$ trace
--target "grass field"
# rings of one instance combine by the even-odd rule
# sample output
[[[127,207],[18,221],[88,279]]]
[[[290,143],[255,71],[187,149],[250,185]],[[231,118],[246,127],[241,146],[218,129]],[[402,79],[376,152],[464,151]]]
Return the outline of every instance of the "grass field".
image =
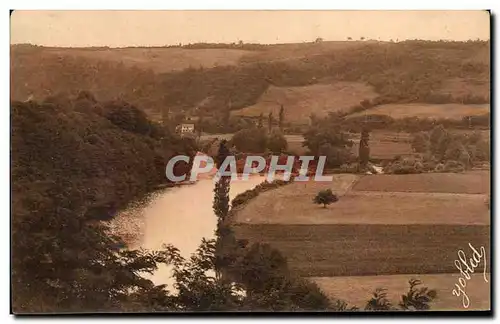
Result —
[[[353,186],[353,190],[362,191],[406,192],[448,193],[479,194],[490,194],[490,173],[487,171],[472,171],[465,173],[435,173],[419,174],[397,175],[378,175],[366,176],[361,179]]]
[[[47,54],[58,55],[67,55],[79,57],[84,57],[96,61],[100,60],[121,63],[130,67],[134,66],[143,69],[149,69],[156,73],[165,73],[175,71],[180,71],[190,67],[197,68],[201,67],[206,68],[211,68],[216,66],[231,65],[237,65],[242,56],[253,53],[249,51],[234,49],[193,49],[171,48],[152,48],[120,48],[101,50],[82,48],[69,49],[51,48],[44,49]]]
[[[319,43],[275,44],[269,46],[263,50],[254,52],[247,54],[241,58],[241,63],[247,63],[263,61],[283,61],[294,60],[298,58],[307,58],[309,57],[327,54],[333,51],[346,50],[353,48],[365,46],[369,44],[377,43],[381,44],[384,42],[370,41],[366,41],[362,42],[358,41],[327,41]]]
[[[389,104],[377,106],[371,109],[349,115],[348,117],[356,117],[368,115],[387,115],[393,118],[417,117],[420,118],[442,118],[459,120],[466,116],[480,115],[488,113],[490,110],[489,104],[466,105],[458,104],[429,104],[412,103],[408,104]]]
[[[378,95],[371,87],[362,83],[348,82],[336,82],[325,84],[321,83],[307,86],[295,87],[280,87],[270,86],[265,93],[263,93],[256,104],[239,110],[233,111],[233,114],[239,116],[248,116],[257,117],[262,113],[266,118],[270,111],[276,117],[279,115],[280,105],[284,106],[287,122],[309,123],[309,116],[313,113],[319,116],[325,116],[329,112],[345,110],[359,103],[365,99],[369,100],[374,98]]]
[[[465,309],[462,304],[462,298],[454,296],[452,292],[458,280],[459,275],[455,273],[449,274],[425,274],[377,276],[330,277],[321,277],[309,278],[313,281],[331,298],[340,298],[349,302],[349,304],[363,308],[371,297],[374,290],[379,287],[388,289],[387,296],[393,305],[399,303],[402,294],[408,291],[408,281],[411,277],[422,281],[422,285],[437,290],[437,298],[433,301],[431,309],[439,311],[450,310],[490,310],[490,275],[487,274],[488,283],[484,281],[483,274],[472,274],[470,281],[467,282],[466,292],[470,300],[469,308]]]

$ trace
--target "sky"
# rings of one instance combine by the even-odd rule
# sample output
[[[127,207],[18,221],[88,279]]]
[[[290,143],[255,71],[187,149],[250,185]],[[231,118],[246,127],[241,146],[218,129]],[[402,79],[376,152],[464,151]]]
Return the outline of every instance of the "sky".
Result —
[[[72,47],[101,46],[117,47],[132,46],[159,46],[203,42],[228,43],[242,41],[248,43],[291,43],[312,41],[319,37],[326,41],[345,40],[349,37],[356,39],[363,37],[367,39],[386,40],[422,39],[435,40],[443,39],[450,40],[489,39],[490,28],[489,13],[485,11],[13,11],[11,18],[11,44],[26,43],[49,46]]]

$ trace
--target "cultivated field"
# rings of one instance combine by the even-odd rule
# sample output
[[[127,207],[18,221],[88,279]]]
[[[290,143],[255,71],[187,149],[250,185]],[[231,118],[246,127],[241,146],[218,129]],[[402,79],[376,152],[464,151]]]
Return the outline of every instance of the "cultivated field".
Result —
[[[234,227],[237,236],[253,242],[266,242],[277,248],[286,256],[293,271],[302,276],[309,277],[352,276],[407,274],[458,273],[454,261],[457,257],[458,250],[468,249],[469,242],[476,248],[484,246],[489,256],[489,239],[490,227],[479,225],[416,225],[334,224],[308,225],[261,224],[239,225]]]
[[[365,99],[369,100],[374,98],[378,95],[371,87],[362,83],[350,82],[333,82],[335,83],[323,84],[321,83],[307,86],[293,87],[280,87],[270,86],[265,93],[263,93],[256,104],[239,110],[233,111],[233,115],[258,117],[261,113],[266,117],[271,111],[276,118],[279,115],[280,105],[283,105],[285,109],[287,122],[308,123],[312,112],[318,116],[325,116],[329,112],[345,110],[359,103]]]
[[[370,157],[373,159],[392,159],[399,155],[403,156],[413,154],[413,151],[409,143],[401,142],[380,141],[374,140],[370,140],[369,147],[370,145]],[[356,141],[352,147],[352,151],[355,156],[358,156],[359,152],[359,142]]]
[[[488,171],[472,171],[467,173],[399,175],[373,175],[360,177],[353,175],[334,175],[333,183],[296,182],[280,188],[262,193],[237,210],[233,222],[236,235],[241,238],[268,243],[277,248],[288,258],[290,267],[299,275],[307,277],[333,277],[320,279],[320,285],[326,293],[355,304],[365,303],[373,289],[382,286],[399,295],[407,291],[407,281],[416,274],[427,274],[422,278],[426,287],[438,289],[439,295],[451,293],[453,279],[436,281],[440,274],[445,278],[456,278],[457,270],[454,263],[458,251],[468,249],[468,242],[479,249],[483,245],[487,252],[487,272],[489,272],[490,212],[485,202],[490,191]],[[325,208],[313,204],[312,200],[318,191],[329,187],[340,196],[339,201]],[[462,309],[454,298],[445,297],[432,305],[432,309]],[[476,302],[472,307],[487,308],[490,296],[472,288]]]
[[[458,281],[459,275],[455,274],[400,275],[382,276],[329,277],[320,277],[310,278],[332,298],[339,298],[347,300],[353,305],[360,307],[364,307],[366,303],[372,296],[373,291],[377,288],[387,288],[387,296],[393,305],[399,303],[402,294],[407,291],[409,286],[408,281],[411,277],[422,281],[424,286],[431,287],[437,291],[437,298],[433,303],[431,309],[440,311],[449,310],[490,310],[490,275],[486,274],[488,282],[485,282],[482,273],[472,274],[472,278],[467,282],[466,292],[470,301],[469,309],[464,309],[462,305],[462,298],[453,295],[452,291]]]
[[[400,154],[401,156],[414,154],[410,144],[411,134],[402,132],[386,131],[382,131],[374,131],[370,133],[370,138],[369,142],[370,150],[370,157],[374,159],[392,159]],[[358,157],[360,136],[359,132],[354,134],[350,134],[350,137],[354,144],[352,148],[352,153]]]
[[[379,175],[365,176],[353,186],[353,190],[360,191],[408,192],[446,193],[479,194],[489,194],[490,190],[490,173],[487,171],[473,171],[465,173],[433,173],[419,174],[397,175]]]
[[[488,113],[490,110],[489,104],[466,105],[458,104],[431,104],[412,103],[408,104],[388,104],[377,106],[371,109],[349,115],[349,117],[356,117],[368,115],[387,115],[393,118],[418,117],[419,118],[432,118],[437,119],[442,118],[459,120],[466,116],[482,115]]]

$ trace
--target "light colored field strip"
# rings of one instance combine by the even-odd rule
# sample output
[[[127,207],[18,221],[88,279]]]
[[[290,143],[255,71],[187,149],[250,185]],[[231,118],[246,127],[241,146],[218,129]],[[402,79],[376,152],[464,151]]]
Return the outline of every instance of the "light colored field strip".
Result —
[[[361,196],[365,197],[370,196],[377,197],[381,196],[386,197],[390,197],[404,199],[410,199],[415,197],[436,198],[461,198],[466,199],[472,197],[481,197],[482,199],[487,198],[488,195],[480,193],[448,193],[438,192],[434,193],[424,192],[403,192],[405,191],[397,192],[389,192],[366,190],[358,190],[354,191],[350,191],[347,195],[354,196]]]
[[[370,191],[393,192],[413,192],[436,193],[452,193],[475,194],[490,194],[490,172],[486,170],[476,170],[463,173],[427,173],[417,174],[395,175],[388,174],[378,175],[368,175],[361,178],[352,189],[356,191]]]
[[[452,295],[452,291],[458,281],[459,273],[441,274],[431,274],[423,275],[413,274],[370,276],[334,277],[313,277],[309,279],[317,283],[327,296],[331,298],[336,298],[344,300],[350,304],[363,308],[366,303],[371,297],[373,291],[377,288],[387,288],[387,294],[388,298],[393,304],[397,304],[401,300],[401,295],[407,292],[409,288],[408,279],[415,278],[421,280],[424,286],[437,291],[437,298],[431,305],[431,310],[443,311],[445,310],[490,310],[490,276],[487,274],[488,283],[484,281],[481,266],[476,270],[482,273],[477,273],[473,274],[471,279],[467,281],[465,290],[469,298],[470,302],[469,308],[465,309],[462,305],[462,298]]]
[[[349,191],[350,185],[340,192],[340,200],[326,208],[313,204],[312,199],[320,187],[314,189],[305,187],[300,190],[300,184],[293,184],[283,187],[292,192],[282,192],[281,188],[261,194],[236,213],[236,222],[255,224],[384,224],[392,225],[401,224],[443,224],[466,225],[490,225],[490,213],[485,202],[488,196],[476,194],[420,193],[385,192],[369,192]]]

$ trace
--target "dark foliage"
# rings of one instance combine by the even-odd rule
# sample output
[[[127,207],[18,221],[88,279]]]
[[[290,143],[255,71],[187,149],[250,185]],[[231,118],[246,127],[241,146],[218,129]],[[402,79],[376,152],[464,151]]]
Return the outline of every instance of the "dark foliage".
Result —
[[[320,191],[314,198],[313,201],[316,204],[322,204],[325,209],[327,207],[326,206],[336,202],[339,200],[337,195],[333,194],[332,190],[330,189]]]
[[[120,239],[106,232],[106,228],[93,220],[111,218],[118,210],[143,197],[157,185],[165,181],[164,170],[166,160],[175,150],[189,155],[190,146],[184,146],[182,140],[171,137],[171,144],[163,147],[161,142],[149,136],[123,130],[97,113],[98,109],[81,110],[82,100],[92,107],[99,103],[81,96],[76,102],[67,99],[65,106],[55,100],[42,103],[30,102],[25,103],[15,102],[11,104],[12,127],[11,144],[12,218],[12,263],[13,307],[16,312],[105,310],[118,309],[131,302],[129,292],[139,290],[149,293],[155,287],[150,281],[140,277],[140,272],[154,270],[162,258],[149,252],[133,251],[117,252],[114,247],[123,245]]]
[[[317,156],[326,156],[326,165],[329,167],[339,167],[343,164],[350,161],[352,158],[352,154],[351,149],[353,142],[349,140],[348,135],[340,130],[340,125],[334,122],[332,124],[324,123],[311,126],[304,135],[304,139],[303,146],[307,147],[312,155]]]

